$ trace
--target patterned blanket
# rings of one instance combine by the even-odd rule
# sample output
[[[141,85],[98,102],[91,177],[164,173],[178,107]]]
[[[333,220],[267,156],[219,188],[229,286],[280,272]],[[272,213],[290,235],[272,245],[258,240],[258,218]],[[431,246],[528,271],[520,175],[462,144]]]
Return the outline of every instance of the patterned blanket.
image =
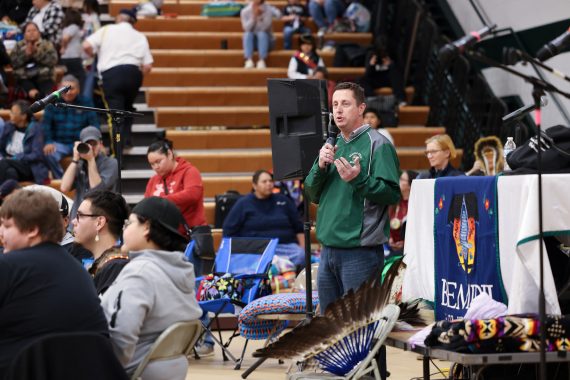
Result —
[[[435,347],[453,351],[470,353],[535,352],[540,350],[540,325],[538,315],[512,315],[490,319],[478,319],[455,321],[440,321],[436,323],[425,341],[426,346]],[[570,351],[570,318],[558,315],[556,316],[548,316],[546,322],[546,351]]]
[[[288,325],[290,321],[267,320],[263,320],[256,318],[260,315],[275,314],[304,314],[306,306],[306,297],[305,293],[285,293],[271,295],[259,298],[251,302],[243,309],[239,315],[238,320],[240,335],[248,339],[267,339],[272,332],[275,336],[285,329]],[[318,305],[318,297],[317,292],[313,292],[312,297],[313,309]]]

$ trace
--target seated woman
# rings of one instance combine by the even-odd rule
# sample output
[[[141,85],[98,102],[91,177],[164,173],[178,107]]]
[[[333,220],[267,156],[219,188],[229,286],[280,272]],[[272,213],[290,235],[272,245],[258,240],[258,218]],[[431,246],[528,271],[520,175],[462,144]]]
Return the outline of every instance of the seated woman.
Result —
[[[9,179],[20,181],[34,181],[35,183],[42,184],[48,180],[48,169],[43,152],[44,139],[43,136],[43,131],[40,124],[34,120],[32,114],[28,111],[30,104],[24,100],[17,100],[12,106],[10,112],[10,122],[5,124],[0,135],[0,185]]]
[[[175,156],[172,140],[164,139],[152,143],[147,149],[147,158],[151,168],[157,173],[148,182],[144,193],[145,198],[153,196],[164,198],[174,203],[182,213],[187,226],[191,229],[198,226],[203,226],[207,225],[204,208],[204,193],[201,175],[197,168],[182,158]],[[202,266],[209,264],[194,254],[191,259],[195,267],[197,277],[202,274]]]
[[[293,201],[285,195],[273,193],[274,183],[272,175],[267,170],[257,170],[252,177],[253,192],[237,201],[226,218],[223,225],[223,235],[229,237],[256,237],[279,238],[276,255],[288,257],[298,268],[304,266],[304,244],[303,225],[300,219]]]
[[[412,181],[418,176],[418,173],[412,170],[404,170],[400,176],[399,183],[401,194],[400,202],[396,205],[389,208],[390,227],[389,247],[391,255],[401,255],[403,252],[406,220],[408,209],[408,202],[410,194],[411,186]]]
[[[57,52],[51,42],[42,39],[38,26],[33,22],[27,22],[24,27],[24,39],[18,42],[11,53],[11,58],[14,76],[18,85],[24,89],[31,100],[39,99],[47,95],[53,90],[54,84],[54,68],[57,62],[58,58]]]
[[[101,303],[109,324],[110,335],[117,357],[131,376],[152,345],[162,332],[176,322],[196,320],[203,314],[196,299],[194,268],[190,262],[185,261],[183,252],[187,243],[187,238],[179,233],[179,228],[184,218],[174,203],[162,198],[151,197],[144,199],[134,207],[128,219],[125,223],[124,236],[124,248],[129,251],[130,263],[126,265],[117,278],[102,297]],[[142,379],[167,380],[182,380],[186,378],[188,364],[186,356],[151,362],[142,374]]]
[[[466,175],[461,171],[456,169],[451,165],[450,160],[456,158],[457,154],[454,144],[449,135],[445,134],[439,134],[425,140],[426,148],[425,154],[431,166],[429,171],[420,173],[417,178],[418,179],[436,178],[452,176],[461,176]]]
[[[129,209],[125,200],[120,194],[105,190],[99,190],[88,193],[80,205],[73,223],[73,230],[75,237],[75,243],[79,243],[93,254],[94,261],[88,271],[93,277],[96,289],[98,294],[103,294],[114,281],[128,261],[128,255],[122,252],[118,246],[118,242],[121,236],[124,222],[129,216]]]

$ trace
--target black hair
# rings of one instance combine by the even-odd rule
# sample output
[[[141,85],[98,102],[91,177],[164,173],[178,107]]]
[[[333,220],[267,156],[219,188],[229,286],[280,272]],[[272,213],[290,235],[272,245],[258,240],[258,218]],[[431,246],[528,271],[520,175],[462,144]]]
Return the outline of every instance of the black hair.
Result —
[[[94,12],[98,15],[100,15],[100,9],[99,5],[98,0],[84,0],[83,6],[83,10],[86,11],[90,11]]]
[[[79,26],[79,28],[82,28],[84,23],[81,13],[76,9],[72,8],[68,8],[65,13],[64,17],[62,21],[62,28],[64,28],[70,25],[74,24]]]
[[[21,99],[14,101],[11,106],[17,106],[20,110],[23,115],[25,115],[28,122],[32,120],[33,119],[33,115],[30,110],[30,102],[26,100]]]
[[[40,33],[40,39],[42,38],[41,36],[41,32],[39,27],[36,22],[31,21],[29,21],[25,23],[22,29],[22,30],[25,35],[26,29],[27,29],[29,25],[34,25],[36,28]]]
[[[255,184],[257,184],[261,175],[261,174],[266,173],[273,179],[273,175],[268,171],[264,169],[259,169],[253,174],[252,181]]]
[[[419,175],[419,173],[413,170],[404,170],[405,174],[406,172],[408,176],[408,181],[411,186],[412,181]]]
[[[91,207],[92,213],[104,216],[107,220],[108,227],[110,232],[114,237],[119,238],[121,235],[123,228],[124,221],[129,218],[130,209],[122,195],[108,190],[96,190],[86,194],[83,200],[89,200],[91,203]]]
[[[364,115],[368,113],[373,113],[381,120],[380,114],[379,113],[377,109],[371,107],[367,107],[363,113],[363,115]]]
[[[147,240],[151,241],[158,246],[161,250],[170,251],[177,251],[184,252],[189,241],[182,236],[171,231],[165,228],[155,220],[146,218],[139,215],[135,214],[139,223],[142,224],[148,221],[150,226]]]
[[[324,76],[324,77],[328,79],[329,73],[327,68],[323,66],[319,66],[315,69],[315,73],[320,72],[322,72]]]
[[[147,155],[150,153],[154,152],[158,152],[162,154],[167,155],[168,151],[169,150],[173,151],[173,142],[170,140],[165,138],[165,139],[156,140],[150,144],[147,150]]]

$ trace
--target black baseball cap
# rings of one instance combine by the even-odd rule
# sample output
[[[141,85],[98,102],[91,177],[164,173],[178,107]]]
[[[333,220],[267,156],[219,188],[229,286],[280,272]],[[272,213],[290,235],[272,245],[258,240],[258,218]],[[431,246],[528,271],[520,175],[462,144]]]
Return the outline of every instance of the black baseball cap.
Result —
[[[133,208],[132,213],[133,213],[149,220],[153,220],[166,229],[171,232],[188,240],[188,237],[180,233],[179,227],[186,225],[182,214],[176,205],[170,201],[166,199],[158,197],[150,197],[142,200]]]

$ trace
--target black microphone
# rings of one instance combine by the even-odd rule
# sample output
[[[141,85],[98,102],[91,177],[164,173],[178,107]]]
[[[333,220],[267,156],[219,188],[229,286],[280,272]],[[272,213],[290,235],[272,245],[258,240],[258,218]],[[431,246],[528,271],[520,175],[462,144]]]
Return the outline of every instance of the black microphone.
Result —
[[[441,63],[445,65],[451,61],[457,56],[461,54],[466,50],[478,42],[484,37],[491,33],[496,27],[496,24],[492,24],[494,25],[484,27],[478,31],[474,31],[456,41],[447,44],[442,47],[439,51],[439,58]]]
[[[526,115],[530,112],[535,110],[537,108],[536,104],[530,104],[518,109],[507,115],[502,118],[503,123],[508,123],[522,119]],[[540,98],[541,107],[544,107],[548,105],[548,99],[545,95]]]
[[[328,137],[325,142],[330,144],[334,147],[335,146],[339,130],[334,121],[334,117],[332,113],[329,113],[328,133]]]
[[[544,45],[536,54],[536,58],[541,61],[545,61],[552,57],[557,55],[570,46],[570,27],[568,30],[558,37]]]
[[[56,103],[55,102],[60,99],[62,94],[64,94],[70,90],[71,86],[66,86],[53,92],[47,96],[42,99],[35,102],[30,106],[29,110],[32,114],[44,109],[48,104]]]

